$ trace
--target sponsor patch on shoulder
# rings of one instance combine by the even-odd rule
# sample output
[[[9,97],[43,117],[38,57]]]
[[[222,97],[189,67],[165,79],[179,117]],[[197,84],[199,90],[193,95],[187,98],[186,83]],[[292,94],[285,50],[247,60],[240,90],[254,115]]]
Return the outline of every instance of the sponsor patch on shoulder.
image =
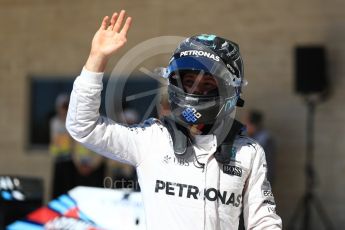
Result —
[[[242,177],[242,168],[232,165],[223,165],[223,172],[227,174],[235,176]]]

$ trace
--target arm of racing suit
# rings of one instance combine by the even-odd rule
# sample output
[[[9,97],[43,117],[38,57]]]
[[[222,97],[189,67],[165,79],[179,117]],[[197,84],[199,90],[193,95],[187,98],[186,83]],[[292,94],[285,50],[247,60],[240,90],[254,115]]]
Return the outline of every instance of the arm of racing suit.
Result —
[[[141,162],[144,155],[150,151],[148,149],[153,138],[154,128],[158,124],[155,122],[146,122],[146,124],[132,128],[119,124],[106,117],[100,116],[99,111],[101,100],[101,93],[103,86],[102,81],[103,73],[98,73],[89,71],[84,67],[80,75],[76,78],[71,95],[68,112],[66,120],[66,127],[71,136],[76,140],[84,145],[88,148],[106,157],[127,163],[137,166]]]
[[[255,147],[257,150],[254,157],[251,172],[249,178],[248,178],[244,196],[244,211],[243,209],[244,217],[245,229],[266,229],[264,230],[282,229],[282,222],[280,217],[276,213],[275,209],[276,207],[270,184],[268,181],[266,176],[267,172],[267,168],[264,150],[263,150],[261,146],[257,145]]]

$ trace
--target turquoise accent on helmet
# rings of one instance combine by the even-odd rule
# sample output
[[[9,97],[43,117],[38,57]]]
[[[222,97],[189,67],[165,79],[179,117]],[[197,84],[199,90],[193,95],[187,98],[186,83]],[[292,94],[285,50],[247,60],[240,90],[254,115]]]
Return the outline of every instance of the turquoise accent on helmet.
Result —
[[[201,40],[212,41],[216,38],[216,35],[215,35],[201,34],[203,35],[199,35],[197,38]]]

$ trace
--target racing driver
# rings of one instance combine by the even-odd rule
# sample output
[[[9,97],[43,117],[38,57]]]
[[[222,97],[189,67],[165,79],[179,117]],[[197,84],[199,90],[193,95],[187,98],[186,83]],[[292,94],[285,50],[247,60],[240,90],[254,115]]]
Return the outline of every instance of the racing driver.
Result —
[[[132,126],[123,125],[99,114],[99,109],[101,101],[102,79],[108,59],[125,44],[132,19],[123,11],[115,13],[110,17],[106,16],[93,38],[89,57],[80,75],[76,78],[71,95],[66,123],[67,129],[72,137],[94,151],[109,158],[136,166],[146,214],[146,225],[148,230],[168,229],[173,230],[213,230],[238,229],[240,216],[243,212],[244,225],[246,229],[282,229],[281,218],[275,213],[275,204],[270,185],[266,178],[267,169],[264,151],[255,141],[243,135],[243,125],[234,119],[235,106],[243,106],[243,101],[240,97],[242,86],[246,84],[243,75],[243,66],[238,45],[231,41],[217,36],[204,34],[187,38],[180,43],[170,59],[168,66],[160,71],[168,82],[168,93],[171,115],[165,117],[160,120],[152,118],[138,125]]]

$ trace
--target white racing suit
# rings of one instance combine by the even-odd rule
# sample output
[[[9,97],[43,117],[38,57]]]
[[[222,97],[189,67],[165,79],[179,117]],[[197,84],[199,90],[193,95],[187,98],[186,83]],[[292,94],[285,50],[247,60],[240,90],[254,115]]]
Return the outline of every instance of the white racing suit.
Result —
[[[266,178],[267,166],[263,149],[254,140],[241,136],[236,137],[231,153],[231,163],[224,165],[217,162],[213,155],[216,150],[216,139],[213,135],[196,136],[193,146],[195,154],[191,159],[177,158],[174,153],[172,139],[167,129],[159,120],[151,119],[140,125],[129,127],[117,123],[106,117],[100,116],[99,111],[101,96],[103,73],[90,72],[84,68],[79,77],[75,80],[69,106],[66,124],[68,130],[72,137],[94,151],[109,158],[131,164],[136,167],[145,209],[147,230],[154,230],[166,229],[173,230],[238,230],[239,217],[243,209],[245,229],[281,229],[282,221],[276,213],[274,200],[269,183]]]

